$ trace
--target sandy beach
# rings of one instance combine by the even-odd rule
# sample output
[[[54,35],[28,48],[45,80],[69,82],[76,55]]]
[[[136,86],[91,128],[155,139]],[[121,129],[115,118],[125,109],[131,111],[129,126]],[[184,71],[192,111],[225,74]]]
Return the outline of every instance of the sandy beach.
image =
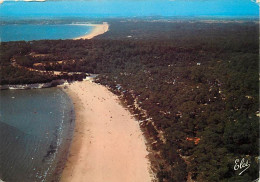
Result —
[[[131,116],[130,112],[121,105],[119,99],[105,87],[89,81],[83,81],[81,82],[75,82],[70,85],[65,90],[72,99],[75,107],[76,117],[76,126],[68,160],[62,175],[61,180],[63,182],[149,182],[153,179],[150,174],[150,164],[147,157],[148,153],[146,149],[145,141],[137,121]]]
[[[94,37],[104,33],[108,31],[109,29],[109,24],[107,22],[103,22],[103,24],[82,24],[88,26],[92,26],[93,28],[91,32],[85,35],[75,38],[74,40],[81,39],[92,39]]]

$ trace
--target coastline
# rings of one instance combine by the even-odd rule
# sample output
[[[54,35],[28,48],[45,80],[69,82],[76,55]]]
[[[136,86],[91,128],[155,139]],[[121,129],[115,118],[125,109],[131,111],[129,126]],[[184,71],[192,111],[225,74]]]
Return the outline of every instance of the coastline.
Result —
[[[75,121],[75,128],[69,155],[63,172],[61,176],[61,182],[77,182],[84,181],[101,182],[105,181],[122,182],[120,181],[130,182],[134,181],[139,182],[145,182],[152,181],[150,170],[150,164],[147,156],[148,154],[146,149],[145,140],[138,123],[131,115],[129,111],[121,106],[117,97],[113,94],[105,87],[90,81],[84,81],[80,82],[74,82],[71,84],[64,90],[72,100],[74,105],[76,118]]]
[[[109,31],[109,24],[107,22],[103,22],[103,24],[82,24],[83,25],[90,26],[94,27],[93,28],[90,33],[84,35],[73,39],[73,40],[84,39],[91,39],[95,37],[96,36],[103,34],[108,31]],[[80,24],[78,24],[80,25],[82,25]]]
[[[39,89],[55,87],[59,85],[67,85],[66,80],[61,79],[59,80],[52,80],[51,82],[41,83],[24,84],[12,84],[4,85],[0,85],[0,90],[18,90],[35,89]]]

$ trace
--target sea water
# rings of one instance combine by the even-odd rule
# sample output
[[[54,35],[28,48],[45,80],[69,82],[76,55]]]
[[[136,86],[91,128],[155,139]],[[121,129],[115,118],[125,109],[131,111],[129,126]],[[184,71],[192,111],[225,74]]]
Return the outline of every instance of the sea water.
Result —
[[[61,90],[57,88],[49,88],[47,89],[21,90],[6,90],[0,92],[0,180],[8,182],[39,182],[57,180],[64,165],[68,151],[69,146],[72,136],[74,125],[73,119],[74,119],[73,105],[68,96]]]
[[[3,25],[0,25],[0,34],[1,40],[2,42],[13,41],[22,41],[20,40],[29,41],[33,40],[54,39],[71,39],[79,37],[89,33],[92,29],[92,26],[83,25],[67,24],[7,24]]]
[[[133,17],[147,17],[151,16],[156,17],[221,17],[253,17],[258,18],[259,14],[259,7],[255,0],[206,0],[197,1],[177,0],[151,0],[147,1],[127,0],[121,1],[117,0],[89,1],[91,0],[79,1],[69,0],[71,1],[56,1],[34,2],[12,1],[4,1],[0,6],[0,17],[17,19],[36,18],[38,19],[43,18],[49,18],[64,17],[69,18],[73,17],[100,18],[121,18],[126,17],[128,18]]]

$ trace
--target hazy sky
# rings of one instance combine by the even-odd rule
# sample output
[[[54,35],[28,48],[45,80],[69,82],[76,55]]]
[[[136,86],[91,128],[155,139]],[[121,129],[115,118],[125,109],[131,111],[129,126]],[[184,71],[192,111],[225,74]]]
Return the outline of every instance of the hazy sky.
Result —
[[[128,1],[126,0],[121,1],[109,0],[105,1],[95,0],[90,0],[88,1],[60,1],[36,2],[5,2],[0,5],[0,17],[22,17],[27,16],[34,17],[38,17],[42,16],[47,17],[61,17],[65,16],[78,17],[83,17],[87,16],[96,17],[105,17],[109,16],[116,17],[151,16],[221,16],[242,17],[246,16],[259,17],[259,7],[255,2],[248,0],[159,0],[143,0],[145,1],[135,0]]]

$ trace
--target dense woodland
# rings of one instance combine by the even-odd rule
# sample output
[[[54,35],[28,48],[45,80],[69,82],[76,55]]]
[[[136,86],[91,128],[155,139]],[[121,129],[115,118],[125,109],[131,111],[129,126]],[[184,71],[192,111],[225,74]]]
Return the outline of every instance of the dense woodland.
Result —
[[[15,42],[1,43],[1,84],[28,83],[43,82],[63,78],[52,75],[29,70],[24,68],[31,68],[43,70],[69,71],[100,74],[96,81],[108,87],[122,99],[122,103],[128,105],[133,113],[139,121],[149,143],[150,157],[153,169],[159,181],[182,182],[190,178],[199,182],[228,181],[238,181],[245,182],[254,180],[258,178],[259,154],[259,121],[258,114],[259,88],[258,61],[259,57],[258,24],[253,22],[227,23],[213,23],[180,21],[176,22],[160,21],[111,21],[110,31],[92,40],[48,40],[24,42]],[[235,160],[243,158],[249,160],[250,166],[242,175],[238,175],[242,170],[234,171]]]

